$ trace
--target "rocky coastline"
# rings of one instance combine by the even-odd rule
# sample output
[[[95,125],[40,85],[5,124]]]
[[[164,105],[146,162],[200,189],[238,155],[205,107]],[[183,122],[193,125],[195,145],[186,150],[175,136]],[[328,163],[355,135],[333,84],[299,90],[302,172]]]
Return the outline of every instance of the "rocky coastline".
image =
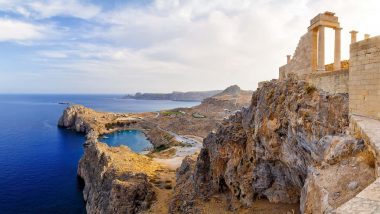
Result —
[[[179,166],[186,155],[193,155],[199,151],[202,139],[205,133],[215,129],[218,124],[230,112],[225,112],[226,107],[214,102],[207,102],[193,108],[169,110],[173,112],[184,112],[179,115],[167,115],[166,111],[135,114],[120,114],[104,112],[98,112],[80,105],[72,105],[66,108],[58,122],[58,126],[76,131],[86,135],[85,149],[84,154],[78,164],[78,176],[84,180],[85,186],[83,193],[86,204],[87,213],[137,213],[142,212],[167,213],[172,191],[175,184],[175,169]],[[140,130],[146,134],[154,146],[154,150],[147,155],[137,154],[125,146],[115,147],[110,147],[98,140],[99,136],[121,130],[129,130],[127,129]],[[180,131],[182,135],[175,134],[173,123],[181,123],[188,120],[193,125]],[[208,116],[207,121],[192,117],[193,110]],[[235,91],[234,97],[245,96],[249,98],[251,94],[242,91],[242,95]],[[206,108],[219,109],[210,114],[201,110]],[[248,103],[240,103],[232,111]],[[193,132],[194,127],[202,132]],[[245,97],[240,100],[250,100]],[[218,96],[213,98],[218,101]],[[226,99],[225,103],[230,104]]]
[[[344,94],[332,94],[322,91],[303,81],[293,76],[281,81],[275,80],[266,83],[249,96],[249,106],[240,101],[247,99],[245,93],[222,93],[215,97],[204,100],[201,105],[192,108],[137,114],[119,114],[99,112],[80,106],[71,106],[67,108],[59,122],[60,126],[88,134],[84,154],[79,163],[78,174],[85,182],[84,196],[88,213],[205,213],[209,212],[226,213],[250,213],[260,210],[266,213],[319,213],[330,212],[353,197],[375,179],[375,158],[361,138],[350,133],[348,113],[348,96]],[[153,142],[155,149],[147,155],[136,154],[126,147],[111,148],[97,140],[99,135],[123,129],[142,129]],[[186,147],[180,139],[185,136],[199,141],[203,138],[203,146],[177,159],[177,164],[170,168],[166,162],[174,160],[181,149]],[[192,117],[194,112],[205,115],[207,119]]]

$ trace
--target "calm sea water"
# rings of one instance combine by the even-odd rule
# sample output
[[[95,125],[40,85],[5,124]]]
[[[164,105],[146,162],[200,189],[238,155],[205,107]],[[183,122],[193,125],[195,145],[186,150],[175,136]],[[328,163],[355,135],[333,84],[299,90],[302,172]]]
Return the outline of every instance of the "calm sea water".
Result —
[[[66,106],[57,104],[59,102],[69,102],[81,104],[102,111],[125,112],[134,112],[153,111],[177,107],[188,107],[198,104],[197,102],[149,101],[127,100],[117,99],[117,95],[0,95],[0,213],[85,213],[85,208],[82,196],[83,184],[76,177],[77,164],[83,152],[84,137],[80,134],[60,128],[56,126],[59,117]],[[140,132],[132,132],[128,134],[121,134],[121,139],[139,139]],[[116,139],[110,143],[118,143]]]
[[[143,132],[136,130],[129,130],[125,131],[120,131],[102,136],[99,140],[102,142],[106,143],[111,146],[116,146],[125,145],[132,149],[133,151],[137,152],[141,152],[152,147],[153,146],[147,138]]]

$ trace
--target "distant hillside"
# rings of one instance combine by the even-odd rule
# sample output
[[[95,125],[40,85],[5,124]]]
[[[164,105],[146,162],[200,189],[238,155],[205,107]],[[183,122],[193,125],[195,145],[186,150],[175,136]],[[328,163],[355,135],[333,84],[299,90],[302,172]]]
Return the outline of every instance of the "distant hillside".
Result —
[[[130,99],[147,100],[163,100],[184,101],[202,101],[206,98],[211,97],[217,94],[222,92],[222,90],[214,90],[212,91],[203,91],[183,92],[162,93],[137,93],[134,95],[127,95],[122,98],[126,99]]]
[[[209,106],[214,106],[218,108],[222,108],[232,110],[237,110],[241,108],[242,107],[247,107],[251,100],[253,91],[246,90],[242,90],[239,86],[235,85],[232,85],[227,88],[219,93],[211,97],[209,97],[203,100],[201,105],[197,106],[200,108],[204,107],[209,110],[212,108]],[[213,110],[216,111],[218,110]]]
[[[243,90],[237,85],[233,85],[231,86],[230,86],[224,90],[214,96],[215,97],[219,97],[230,96],[234,97],[238,96],[242,93],[247,93],[251,95],[254,92],[252,91],[247,91]]]

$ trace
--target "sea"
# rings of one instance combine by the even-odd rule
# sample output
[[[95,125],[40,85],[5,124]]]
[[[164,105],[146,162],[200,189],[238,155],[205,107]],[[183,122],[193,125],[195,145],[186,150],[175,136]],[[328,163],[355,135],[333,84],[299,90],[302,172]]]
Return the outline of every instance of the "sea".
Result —
[[[57,127],[57,121],[67,105],[58,103],[70,103],[81,104],[99,111],[120,112],[138,112],[155,111],[180,107],[191,107],[199,104],[199,102],[186,102],[159,100],[144,100],[120,99],[121,95],[0,95],[0,214],[13,213],[85,213],[85,203],[82,196],[83,184],[82,180],[77,178],[77,164],[83,153],[84,136],[75,132]],[[123,144],[138,152],[150,145],[144,134],[138,131],[128,131],[107,135],[102,141],[112,146],[117,146]]]

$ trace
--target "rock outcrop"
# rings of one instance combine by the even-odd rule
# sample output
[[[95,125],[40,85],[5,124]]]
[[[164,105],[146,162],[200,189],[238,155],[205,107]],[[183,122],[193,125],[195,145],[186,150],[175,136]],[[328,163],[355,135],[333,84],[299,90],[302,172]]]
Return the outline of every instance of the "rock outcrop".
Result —
[[[78,132],[87,133],[91,130],[91,126],[90,122],[82,115],[90,115],[95,114],[95,111],[93,110],[80,105],[72,105],[65,109],[62,116],[60,118],[58,122],[58,126],[67,128],[72,129]]]
[[[79,163],[78,170],[78,175],[85,181],[85,187],[83,193],[86,204],[87,213],[137,213],[143,210],[148,210],[155,199],[155,193],[153,185],[148,181],[148,177],[155,175],[156,170],[161,170],[160,166],[149,158],[132,152],[129,148],[124,146],[113,148],[101,143],[95,142],[87,144],[84,154]]]
[[[256,199],[265,198],[274,203],[301,203],[301,211],[305,213],[322,213],[338,206],[360,191],[374,179],[374,158],[367,150],[362,140],[356,139],[348,134],[348,96],[343,94],[333,95],[318,90],[305,82],[292,78],[281,81],[275,81],[267,82],[253,94],[250,107],[238,112],[223,123],[216,133],[211,133],[204,141],[204,146],[199,155],[196,162],[190,160],[184,161],[181,169],[185,168],[190,170],[179,170],[174,196],[170,209],[172,213],[181,212],[195,213],[199,200],[207,199],[213,195],[222,194],[228,198],[230,203],[229,208],[233,210],[238,208],[233,206],[237,201],[240,206],[249,207],[253,205]],[[356,188],[348,187],[353,182],[357,182]],[[356,177],[347,176],[352,172]]]
[[[76,131],[82,133],[87,134],[87,139],[91,138],[94,140],[100,135],[112,132],[119,130],[127,129],[135,124],[141,120],[141,114],[135,114],[102,112],[96,111],[90,108],[80,105],[71,105],[65,109],[63,113],[58,122],[58,126]],[[144,115],[152,115],[151,113],[147,113]]]

